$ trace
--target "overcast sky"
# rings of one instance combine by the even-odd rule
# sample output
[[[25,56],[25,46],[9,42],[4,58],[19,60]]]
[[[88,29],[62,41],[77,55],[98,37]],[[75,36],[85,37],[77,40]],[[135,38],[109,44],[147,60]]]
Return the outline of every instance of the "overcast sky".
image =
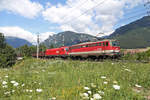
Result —
[[[36,34],[39,33],[40,35],[40,40],[43,41],[50,35],[55,34],[59,33],[57,32],[68,31],[81,32],[93,35],[97,35],[99,33],[105,33],[105,35],[111,34],[115,29],[121,26],[129,23],[146,15],[146,10],[144,7],[143,0],[0,0],[0,32],[4,33],[5,36],[13,36],[25,39],[31,42],[35,42],[36,40]]]

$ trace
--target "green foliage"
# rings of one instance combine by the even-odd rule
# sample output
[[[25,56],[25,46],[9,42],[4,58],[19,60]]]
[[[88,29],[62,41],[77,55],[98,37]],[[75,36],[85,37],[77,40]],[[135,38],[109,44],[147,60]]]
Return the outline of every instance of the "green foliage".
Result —
[[[129,53],[123,56],[122,55],[122,59],[127,60],[133,60],[137,61],[135,60],[142,61],[150,61],[150,50],[148,50],[148,51],[140,53],[132,54]]]
[[[54,48],[55,47],[52,43],[50,46],[50,48]]]
[[[24,44],[26,45],[21,46],[19,49],[21,56],[26,57],[30,57],[31,55],[31,50],[28,45]]]
[[[37,47],[36,46],[32,46],[24,45],[16,49],[17,54],[22,56],[25,57],[31,57],[33,53],[34,55],[37,51]],[[45,52],[46,48],[47,47],[43,44],[40,44],[39,47],[39,52]]]
[[[0,49],[5,48],[6,45],[4,36],[1,32],[0,34]]]
[[[14,49],[10,46],[5,43],[5,40],[3,35],[2,34],[1,32],[0,34],[0,67],[3,68],[9,67],[13,65],[14,63],[15,65],[16,58],[16,54]]]
[[[39,47],[39,52],[45,52],[46,48],[47,49],[45,45],[44,44],[40,44]]]

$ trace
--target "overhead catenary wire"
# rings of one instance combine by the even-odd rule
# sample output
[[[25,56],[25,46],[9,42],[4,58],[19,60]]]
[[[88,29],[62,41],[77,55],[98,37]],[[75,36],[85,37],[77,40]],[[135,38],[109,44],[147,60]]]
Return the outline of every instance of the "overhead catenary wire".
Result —
[[[107,1],[108,0],[103,0],[103,1],[99,3],[95,6],[85,11],[81,14],[78,16],[74,18],[76,20],[83,15],[93,9],[97,7]],[[62,24],[66,24],[72,21],[72,20],[73,19],[69,20]]]
[[[106,0],[104,0],[104,1],[99,3],[95,6],[85,11],[81,14],[73,19],[77,20],[79,17],[80,17],[88,12],[93,9],[104,3]],[[121,19],[121,21],[120,22],[129,20],[136,17],[143,15],[147,14],[145,13],[147,12],[143,12],[136,15],[132,16],[131,16],[127,18]],[[63,23],[64,24],[68,24],[72,23],[74,20],[70,19],[72,20],[69,20]],[[135,11],[134,10],[134,12],[135,12]],[[133,13],[133,12],[132,11],[132,13]],[[129,14],[129,13],[128,12],[128,14]],[[99,33],[98,32],[98,34],[99,34]],[[69,23],[69,22],[70,22],[70,23]]]
[[[71,11],[70,9],[69,13],[73,11],[73,9],[78,8],[82,6],[86,3],[87,3],[87,0],[86,0],[79,5],[75,7],[71,8]],[[63,20],[67,18],[69,16],[63,16],[61,19]]]

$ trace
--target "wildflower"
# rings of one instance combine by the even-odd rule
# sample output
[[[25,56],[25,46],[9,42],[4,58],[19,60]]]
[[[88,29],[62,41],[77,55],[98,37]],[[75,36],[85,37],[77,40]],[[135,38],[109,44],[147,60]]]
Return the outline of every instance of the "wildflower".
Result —
[[[16,82],[12,85],[17,86],[20,84]]]
[[[42,89],[36,89],[37,92],[42,92]]]
[[[92,94],[92,92],[90,91],[87,92],[90,94]]]
[[[116,90],[120,90],[120,86],[118,85],[113,85],[113,88]]]
[[[94,100],[94,98],[90,98],[90,100]]]
[[[98,91],[99,94],[104,95],[104,92],[102,91]]]
[[[5,81],[3,81],[2,84],[5,85],[8,83]]]
[[[94,88],[96,88],[96,85],[93,83],[91,83],[91,87]]]
[[[125,66],[123,65],[123,67],[127,67]]]
[[[12,90],[12,93],[16,92],[14,91],[16,90]]]
[[[29,90],[29,92],[32,92],[32,90]]]
[[[33,83],[38,83],[36,81]]]
[[[3,94],[7,95],[11,93],[10,92],[8,91]]]
[[[111,64],[114,65],[114,63]]]
[[[94,100],[98,100],[102,98],[99,94],[94,94],[93,96]]]
[[[88,97],[88,94],[87,93],[83,93],[84,98],[85,97]]]
[[[52,97],[52,100],[56,100],[56,97]]]
[[[131,70],[129,69],[123,69],[126,71],[131,72]]]
[[[101,76],[102,80],[103,79],[107,78],[105,76]]]
[[[84,87],[85,90],[90,90],[89,87]]]
[[[26,92],[29,92],[28,88],[27,90],[26,88]]]
[[[6,88],[9,86],[5,85],[1,87]]]
[[[11,81],[12,82],[9,82],[13,84],[17,82],[15,81]]]
[[[90,98],[88,97],[83,97],[83,99],[88,100]]]
[[[24,84],[21,85],[22,87],[26,85]]]
[[[119,83],[117,81],[113,81],[114,85],[115,84]]]
[[[109,83],[105,81],[104,84],[108,84]]]
[[[8,78],[7,74],[5,77]]]
[[[140,88],[143,87],[137,84],[135,84],[136,87]]]

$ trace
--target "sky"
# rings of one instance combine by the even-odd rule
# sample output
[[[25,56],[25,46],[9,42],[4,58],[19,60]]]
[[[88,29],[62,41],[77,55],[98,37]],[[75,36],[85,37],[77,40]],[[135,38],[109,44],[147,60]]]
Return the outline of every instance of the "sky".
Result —
[[[146,7],[145,9],[143,0],[0,0],[0,32],[4,34],[6,36],[11,36],[20,38],[25,39],[32,43],[36,42],[36,37],[38,33],[40,36],[40,40],[41,42],[48,38],[50,34],[51,35],[56,34],[63,31],[72,31],[82,33],[84,33],[96,36],[101,36],[108,35],[115,31],[115,29],[127,24],[140,18],[141,18],[146,15]],[[97,34],[99,33],[104,33],[102,34]]]

